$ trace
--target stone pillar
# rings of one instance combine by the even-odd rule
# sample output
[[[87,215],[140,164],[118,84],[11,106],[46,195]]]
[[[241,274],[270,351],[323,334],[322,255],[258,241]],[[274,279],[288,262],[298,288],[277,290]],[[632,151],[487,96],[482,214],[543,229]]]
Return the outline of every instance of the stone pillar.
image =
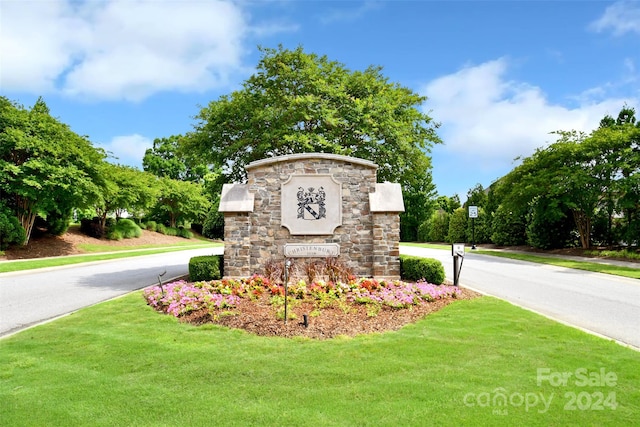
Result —
[[[400,234],[400,228],[399,215],[396,213],[380,212],[373,215],[374,222],[373,229],[374,236],[373,255],[373,276],[379,279],[396,280],[400,280],[399,240]]]
[[[399,250],[400,228],[399,212],[404,212],[404,206],[400,184],[390,183],[377,183],[375,192],[370,194],[370,208],[373,215],[373,276],[379,279],[400,280],[400,269]]]
[[[248,191],[247,185],[243,184],[224,184],[221,197],[219,211],[224,212],[225,222],[225,227],[224,234],[225,239],[224,254],[224,273],[225,277],[247,277],[251,275],[251,220],[250,215],[253,211],[254,203],[254,195]]]
[[[224,258],[224,273],[225,277],[247,277],[251,275],[250,251],[251,251],[250,226],[249,213],[225,213],[225,235]]]

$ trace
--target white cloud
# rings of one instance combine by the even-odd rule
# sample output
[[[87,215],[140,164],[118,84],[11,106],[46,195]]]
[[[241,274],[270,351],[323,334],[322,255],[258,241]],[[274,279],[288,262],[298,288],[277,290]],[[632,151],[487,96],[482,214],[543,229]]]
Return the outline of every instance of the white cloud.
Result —
[[[225,0],[170,2],[135,0],[111,0],[87,2],[73,2],[69,0],[35,1],[9,1],[3,1],[0,28],[0,49],[3,55],[0,85],[3,89],[36,93],[60,91],[73,96],[104,99],[140,100],[156,92],[170,90],[197,92],[224,85],[232,74],[243,70],[242,57],[246,53],[243,43],[251,29],[247,17],[236,3]]]
[[[131,134],[133,135],[115,136],[110,142],[95,144],[102,148],[108,153],[111,158],[109,160],[114,163],[122,164],[141,168],[144,155],[146,150],[153,147],[153,140],[138,134]]]
[[[632,1],[619,1],[606,8],[604,14],[590,25],[590,28],[595,31],[600,32],[610,29],[614,34],[619,36],[628,32],[634,32],[640,34],[640,3]]]
[[[580,130],[588,132],[597,127],[604,114],[616,115],[625,102],[629,105],[637,104],[638,100],[608,98],[597,102],[584,101],[574,108],[553,104],[548,101],[542,89],[520,82],[509,80],[506,76],[509,64],[508,59],[502,58],[475,66],[468,66],[455,73],[437,78],[425,86],[421,92],[429,98],[426,106],[435,120],[442,123],[439,133],[446,145],[440,149],[456,156],[462,166],[472,164],[485,172],[496,171],[494,179],[509,171],[513,166],[513,158],[530,155],[538,148],[555,141],[557,137],[549,133],[558,130]]]

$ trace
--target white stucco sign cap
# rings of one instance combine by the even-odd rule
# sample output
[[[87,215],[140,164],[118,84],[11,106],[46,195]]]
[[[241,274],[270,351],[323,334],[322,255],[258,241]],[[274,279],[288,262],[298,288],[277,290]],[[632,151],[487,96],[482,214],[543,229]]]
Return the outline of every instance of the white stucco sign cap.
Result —
[[[219,212],[253,212],[254,208],[254,194],[250,193],[247,184],[239,184],[223,184],[219,208]]]
[[[405,212],[401,186],[399,183],[390,183],[386,182],[384,183],[376,183],[374,193],[369,193],[370,211],[373,212]]]

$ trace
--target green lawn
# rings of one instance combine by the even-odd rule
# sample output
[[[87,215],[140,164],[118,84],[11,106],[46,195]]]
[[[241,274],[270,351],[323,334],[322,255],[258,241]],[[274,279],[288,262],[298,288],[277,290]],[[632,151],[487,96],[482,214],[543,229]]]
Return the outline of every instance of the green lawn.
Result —
[[[79,244],[78,248],[87,253],[106,252],[110,252],[127,251],[145,249],[151,249],[160,247],[160,246],[151,244],[141,245],[115,246],[100,244]],[[195,239],[186,239],[183,241],[177,242],[170,245],[172,247],[188,247],[206,244],[210,244],[210,241]],[[166,247],[169,245],[162,245],[162,247]]]
[[[88,262],[114,259],[178,251],[210,247],[219,247],[223,245],[222,243],[204,243],[201,241],[191,243],[177,246],[156,246],[148,245],[125,247],[128,249],[117,249],[118,252],[60,257],[33,259],[17,261],[10,261],[0,262],[0,273],[5,272],[19,271],[42,268],[83,263]],[[90,245],[99,247],[101,245]],[[109,249],[114,247],[107,246]]]
[[[72,315],[0,340],[0,426],[107,426],[120,425],[151,426],[268,425],[286,426],[523,425],[589,425],[608,426],[636,425],[640,415],[640,353],[552,321],[499,300],[487,297],[457,302],[397,332],[323,341],[258,337],[216,326],[193,327],[147,308],[139,291],[128,296],[82,310]],[[568,372],[572,376],[565,385],[537,383],[539,368],[554,378]],[[599,383],[584,386],[581,378],[586,375]],[[503,394],[508,399],[505,405],[498,405]]]
[[[589,271],[609,274],[631,278],[640,279],[640,265],[636,268],[590,262],[577,261],[558,258],[549,257],[534,255],[485,250],[473,251],[479,254],[499,257],[552,265],[569,268],[578,269]]]
[[[399,244],[402,246],[416,247],[427,248],[432,249],[447,250],[451,251],[451,245],[441,244],[420,243],[408,242],[403,242]]]

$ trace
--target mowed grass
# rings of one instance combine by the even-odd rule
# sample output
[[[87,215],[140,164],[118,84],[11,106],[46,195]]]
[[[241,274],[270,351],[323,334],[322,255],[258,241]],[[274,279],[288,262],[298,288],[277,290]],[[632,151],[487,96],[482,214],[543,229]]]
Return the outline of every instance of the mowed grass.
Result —
[[[414,247],[418,247],[432,249],[447,250],[451,251],[451,245],[444,244],[430,243],[423,243],[407,242],[403,242],[399,244],[402,246]]]
[[[640,279],[640,264],[638,268],[591,262],[540,256],[518,253],[484,250],[473,251],[478,254],[505,258],[564,267],[614,275],[636,279]]]
[[[92,244],[86,243],[76,245],[79,249],[87,253],[106,252],[112,252],[127,251],[145,249],[150,249],[169,246],[172,247],[186,247],[197,246],[211,243],[210,241],[197,239],[185,239],[184,241],[180,241],[173,243],[170,245],[156,245],[152,244],[138,245],[115,246],[100,244]],[[134,239],[132,243],[136,243]]]
[[[583,261],[578,261],[554,257],[550,257],[505,251],[485,250],[473,250],[467,245],[464,252],[484,255],[526,261],[535,263],[553,265],[563,267],[583,270],[614,275],[631,278],[640,279],[640,264],[637,268],[633,267],[628,267],[602,263]],[[432,249],[451,250],[451,245],[420,243],[406,243],[402,242],[400,246],[419,247]]]
[[[158,426],[262,425],[293,426],[550,425],[636,425],[640,415],[640,353],[552,321],[499,300],[487,297],[457,302],[397,332],[321,341],[258,337],[239,331],[210,325],[198,327],[180,323],[147,307],[139,291],[0,340],[0,426],[111,426],[115,425]],[[615,384],[583,386],[571,378],[565,386],[553,386],[547,381],[537,384],[537,370],[547,368],[553,373],[586,371],[589,375],[604,371],[615,374]],[[595,405],[600,393],[615,397],[616,407]],[[535,393],[551,403],[547,408],[540,400],[533,406]],[[571,405],[571,393],[580,398],[580,408]],[[501,394],[507,396],[507,403],[499,407]]]
[[[146,245],[126,247],[128,249],[111,249],[116,252],[96,254],[66,256],[62,257],[44,258],[15,261],[6,261],[0,263],[0,273],[7,272],[20,271],[43,268],[84,263],[98,261],[116,259],[186,250],[210,247],[222,247],[223,243],[206,243],[200,242],[176,246],[160,246]],[[104,246],[110,248],[115,248],[110,246]]]

